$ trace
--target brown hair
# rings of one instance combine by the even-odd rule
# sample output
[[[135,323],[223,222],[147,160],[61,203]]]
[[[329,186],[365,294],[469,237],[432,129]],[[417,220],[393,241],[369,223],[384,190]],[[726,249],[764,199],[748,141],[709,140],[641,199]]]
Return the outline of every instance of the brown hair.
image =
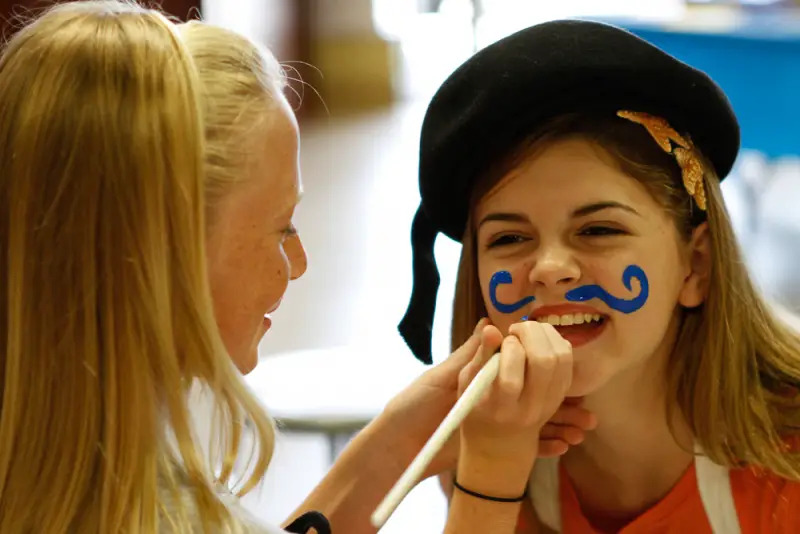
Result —
[[[728,466],[746,464],[767,469],[786,478],[800,480],[800,454],[786,451],[785,440],[800,435],[800,396],[796,388],[800,381],[800,336],[777,317],[753,285],[742,259],[722,197],[718,179],[709,163],[704,161],[707,171],[703,179],[708,199],[707,212],[700,211],[683,186],[680,170],[673,156],[663,152],[643,127],[613,116],[568,115],[556,118],[547,123],[484,175],[474,188],[470,209],[512,169],[556,141],[578,137],[593,143],[616,163],[623,172],[640,181],[672,217],[681,237],[688,241],[695,227],[707,220],[710,234],[712,263],[707,300],[699,308],[681,310],[680,328],[665,378],[671,396],[690,425],[699,444],[713,461]],[[454,348],[466,341],[478,320],[487,314],[482,298],[478,279],[474,224],[470,217],[464,232],[455,292],[451,341]]]

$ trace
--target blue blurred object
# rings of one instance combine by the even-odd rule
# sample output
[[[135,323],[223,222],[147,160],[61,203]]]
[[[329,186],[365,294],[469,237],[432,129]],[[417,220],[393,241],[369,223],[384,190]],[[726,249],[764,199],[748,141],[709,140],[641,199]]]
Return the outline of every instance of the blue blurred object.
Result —
[[[703,29],[617,19],[606,21],[626,29],[691,65],[706,72],[721,86],[728,96],[740,122],[742,131],[742,148],[758,150],[771,159],[800,154],[800,19],[789,11],[746,15],[738,22],[723,30],[718,27]]]

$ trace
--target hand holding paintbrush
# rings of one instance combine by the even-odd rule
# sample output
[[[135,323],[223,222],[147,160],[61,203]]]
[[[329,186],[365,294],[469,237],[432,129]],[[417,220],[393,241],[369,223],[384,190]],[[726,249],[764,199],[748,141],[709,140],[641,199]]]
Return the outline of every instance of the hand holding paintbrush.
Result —
[[[572,353],[570,345],[550,325],[527,322],[512,327],[505,340],[495,326],[484,327],[481,348],[473,360],[463,369],[459,378],[461,397],[414,461],[373,514],[372,523],[377,527],[382,525],[411,488],[418,482],[427,465],[459,425],[461,436],[461,457],[457,479],[461,488],[469,492],[502,500],[520,500],[500,493],[508,492],[517,487],[522,494],[536,454],[540,431],[562,403],[571,382],[572,370]],[[500,352],[494,354],[500,344]]]

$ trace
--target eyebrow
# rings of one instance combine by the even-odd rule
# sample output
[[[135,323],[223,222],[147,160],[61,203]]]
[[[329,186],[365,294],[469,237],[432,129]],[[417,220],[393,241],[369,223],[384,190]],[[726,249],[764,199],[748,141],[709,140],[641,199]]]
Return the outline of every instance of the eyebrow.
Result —
[[[585,205],[575,209],[572,213],[572,218],[584,217],[603,210],[610,209],[620,209],[636,215],[641,216],[634,208],[625,204],[614,201],[602,201]],[[478,223],[478,229],[484,224],[492,221],[509,222],[528,222],[528,217],[520,213],[508,212],[494,212],[487,215]]]
[[[602,201],[585,205],[573,211],[572,216],[574,218],[583,217],[607,209],[620,209],[626,211],[635,215],[642,216],[632,207],[622,203],[614,201]]]
[[[478,225],[479,229],[482,225],[491,221],[512,222],[525,222],[529,219],[522,214],[518,213],[495,212],[489,214],[482,218]]]

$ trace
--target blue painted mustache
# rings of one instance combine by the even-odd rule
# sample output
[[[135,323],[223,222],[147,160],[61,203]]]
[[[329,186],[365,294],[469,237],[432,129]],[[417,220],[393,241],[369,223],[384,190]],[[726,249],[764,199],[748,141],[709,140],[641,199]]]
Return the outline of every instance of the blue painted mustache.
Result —
[[[640,294],[631,299],[625,299],[613,296],[599,285],[588,285],[579,287],[567,292],[565,296],[566,300],[576,302],[583,302],[594,299],[599,299],[612,309],[627,314],[637,311],[645,304],[649,296],[649,281],[643,269],[636,265],[629,265],[623,272],[622,281],[627,289],[631,291],[631,282],[634,278],[638,280],[640,285]],[[508,284],[513,281],[509,271],[497,271],[490,280],[490,299],[494,307],[502,313],[513,313],[534,301],[534,296],[529,296],[511,304],[500,303],[497,299],[497,287],[502,284]]]
[[[582,302],[596,298],[602,301],[610,308],[626,314],[632,313],[640,309],[645,303],[649,296],[649,282],[647,277],[643,270],[637,265],[630,265],[624,270],[622,280],[627,290],[631,290],[631,282],[634,277],[639,281],[641,288],[638,296],[627,300],[613,296],[604,289],[598,285],[587,285],[571,290],[565,294],[565,298],[570,301]]]
[[[512,283],[512,277],[509,271],[499,271],[494,273],[490,281],[490,286],[489,290],[490,294],[490,300],[495,308],[502,313],[508,314],[513,313],[534,301],[534,297],[532,296],[526,297],[512,304],[505,304],[498,301],[496,293],[498,285]]]

